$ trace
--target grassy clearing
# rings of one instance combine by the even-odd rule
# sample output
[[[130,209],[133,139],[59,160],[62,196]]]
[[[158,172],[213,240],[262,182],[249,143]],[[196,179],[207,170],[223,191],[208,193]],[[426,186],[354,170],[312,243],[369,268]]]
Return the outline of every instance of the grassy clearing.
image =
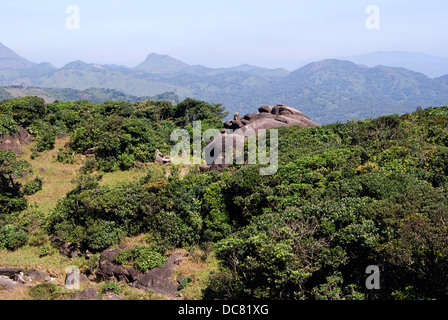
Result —
[[[179,292],[182,299],[189,300],[201,300],[203,297],[203,292],[207,287],[209,283],[209,277],[210,273],[219,271],[218,261],[212,252],[208,252],[200,249],[196,249],[191,252],[188,258],[180,264],[174,275],[174,280],[179,274],[190,278],[190,282],[186,286],[186,287]]]
[[[55,207],[57,200],[63,196],[74,187],[72,182],[79,174],[79,169],[82,165],[84,158],[80,155],[75,155],[75,164],[65,164],[57,161],[57,157],[58,149],[63,147],[67,143],[69,138],[57,139],[55,145],[54,149],[40,154],[37,158],[31,159],[31,151],[34,146],[34,142],[23,148],[24,153],[19,157],[31,163],[32,173],[19,181],[24,184],[38,176],[42,179],[43,183],[42,190],[33,195],[25,196],[30,204],[36,206],[44,213],[49,213]]]
[[[31,152],[36,143],[32,143],[22,148],[24,152],[19,158],[28,161],[31,165],[33,173],[19,180],[23,185],[37,176],[42,179],[43,183],[42,190],[32,195],[26,196],[28,203],[46,214],[50,213],[56,205],[58,200],[64,196],[68,192],[74,188],[73,180],[80,176],[79,170],[82,166],[86,156],[80,155],[74,155],[75,162],[72,164],[62,163],[57,160],[58,149],[63,148],[70,138],[64,138],[62,139],[57,139],[55,145],[54,149],[42,153],[37,157],[31,160]],[[137,181],[146,175],[147,170],[143,169],[135,169],[133,170],[104,173],[99,185],[114,185],[128,182]],[[96,171],[93,175],[98,174]]]
[[[0,250],[0,266],[5,267],[19,267],[28,270],[33,268],[44,272],[51,277],[56,278],[55,283],[63,286],[65,278],[65,271],[68,266],[73,265],[82,265],[85,261],[84,257],[75,258],[71,260],[63,256],[54,248],[51,253],[45,256],[40,256],[40,252],[38,248],[25,246],[25,247],[20,248],[13,251],[4,250]]]
[[[135,170],[124,171],[120,171],[104,173],[102,178],[99,182],[100,185],[115,185],[123,183],[134,182],[135,182],[142,178],[146,175],[147,171],[144,169],[133,169]]]

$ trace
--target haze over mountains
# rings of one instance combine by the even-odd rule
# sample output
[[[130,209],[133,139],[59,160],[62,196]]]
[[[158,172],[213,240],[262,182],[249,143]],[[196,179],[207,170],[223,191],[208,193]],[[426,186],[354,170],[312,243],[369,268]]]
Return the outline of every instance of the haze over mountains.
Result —
[[[448,74],[448,59],[417,52],[390,51],[388,52],[381,51],[377,52],[368,53],[356,56],[351,56],[342,58],[340,59],[352,61],[357,64],[363,64],[370,67],[374,67],[378,65],[401,67],[422,73],[432,78]]]
[[[230,115],[237,111],[241,114],[252,112],[262,105],[283,103],[297,108],[319,123],[342,122],[353,119],[361,119],[385,114],[411,112],[418,106],[424,107],[446,105],[448,101],[448,75],[431,78],[421,72],[425,69],[427,73],[434,75],[448,69],[445,59],[420,54],[398,53],[375,53],[349,58],[353,61],[330,59],[311,63],[291,72],[282,68],[269,69],[247,64],[230,68],[210,68],[198,65],[190,65],[167,55],[149,54],[144,62],[132,68],[116,65],[105,65],[73,61],[58,69],[48,63],[36,64],[21,57],[0,43],[0,86],[9,86],[13,85],[26,87],[86,89],[93,88],[113,89],[135,97],[152,96],[167,92],[172,92],[182,99],[189,97],[213,103],[223,103]],[[5,88],[8,94],[12,94],[12,88]]]

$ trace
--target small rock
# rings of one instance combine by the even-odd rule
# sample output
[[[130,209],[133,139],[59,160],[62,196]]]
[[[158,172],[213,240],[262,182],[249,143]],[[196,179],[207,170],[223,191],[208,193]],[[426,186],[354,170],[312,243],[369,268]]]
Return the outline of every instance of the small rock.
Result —
[[[59,248],[59,252],[64,255],[70,258],[74,258],[78,256],[81,253],[79,247],[76,245],[70,242],[64,242]]]
[[[272,108],[274,107],[267,105],[264,106],[260,107],[259,106],[258,111],[261,113],[270,113],[272,112]]]
[[[30,269],[26,274],[26,275],[31,282],[38,283],[48,282],[52,281],[52,278],[48,276],[48,275],[41,271],[36,269]]]
[[[72,296],[71,295],[71,300],[90,300],[97,299],[98,297],[98,293],[96,289],[94,288],[89,288],[87,289],[86,289],[81,292],[77,293]]]
[[[2,288],[2,287],[8,291],[12,291],[19,288],[23,287],[23,284],[20,283],[8,278],[9,277],[0,276],[0,288]]]
[[[0,267],[0,268],[0,276],[7,276],[8,278],[12,278],[17,274],[18,274],[24,270],[21,268],[2,267]]]
[[[23,283],[22,284],[26,283],[26,280],[25,280],[23,272],[18,273],[20,274],[15,274],[13,278],[13,280],[19,283]]]
[[[68,137],[70,136],[66,133],[60,133],[57,137],[57,139],[63,139]]]

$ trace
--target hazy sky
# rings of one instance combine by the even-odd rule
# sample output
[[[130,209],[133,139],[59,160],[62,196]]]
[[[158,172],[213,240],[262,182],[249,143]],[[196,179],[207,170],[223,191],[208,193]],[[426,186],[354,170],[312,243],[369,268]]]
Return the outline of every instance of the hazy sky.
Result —
[[[448,0],[407,1],[401,0],[311,0],[307,1],[289,0],[200,0],[188,1],[172,0],[154,1],[132,0],[123,1],[113,0],[76,0],[40,1],[2,0],[0,4],[0,42],[32,62],[49,62],[59,67],[73,60],[82,60],[89,63],[114,63],[132,67],[143,61],[149,53],[167,54],[190,64],[200,64],[210,67],[228,67],[246,63],[267,67],[282,67],[293,70],[308,61],[354,55],[376,51],[401,51],[422,52],[448,58]],[[370,4],[379,8],[379,20],[373,20],[374,26],[379,21],[379,29],[368,29],[365,22],[373,12],[366,14],[366,9]],[[75,11],[66,11],[71,4],[79,8],[79,29],[71,29],[76,23]]]

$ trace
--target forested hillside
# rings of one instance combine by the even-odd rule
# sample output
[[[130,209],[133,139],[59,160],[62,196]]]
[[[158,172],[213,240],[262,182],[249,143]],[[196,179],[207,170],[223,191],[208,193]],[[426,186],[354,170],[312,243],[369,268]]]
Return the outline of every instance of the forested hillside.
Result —
[[[42,258],[60,255],[52,249],[49,236],[74,243],[97,257],[103,249],[112,248],[129,239],[139,239],[141,246],[117,260],[137,263],[142,254],[156,262],[166,253],[181,248],[194,252],[202,251],[206,263],[211,256],[218,263],[213,272],[197,273],[184,283],[184,290],[193,290],[197,299],[444,299],[448,296],[448,230],[446,224],[448,216],[448,107],[432,107],[401,115],[392,115],[309,128],[295,126],[278,128],[279,168],[274,176],[260,176],[259,165],[233,165],[221,171],[202,172],[196,167],[168,166],[153,164],[156,148],[167,154],[172,145],[168,135],[176,128],[192,129],[192,121],[202,120],[202,129],[223,127],[222,120],[226,115],[222,107],[197,100],[187,99],[177,104],[159,101],[91,103],[87,101],[46,103],[40,98],[26,97],[0,102],[0,133],[13,133],[19,124],[34,136],[31,152],[20,156],[0,150],[0,252],[3,256],[0,265],[7,263],[9,254],[32,248],[41,253]],[[69,134],[69,142],[58,150],[51,163],[66,165],[79,163],[72,189],[46,209],[40,209],[39,203],[29,203],[30,194],[38,195],[47,182],[40,178],[44,173],[29,169],[35,161],[53,150],[57,136],[62,133]],[[381,289],[372,291],[366,288],[366,268],[370,265],[378,266],[381,274]],[[141,173],[140,178],[112,184],[102,182],[103,176],[123,173],[130,175]],[[84,260],[74,260],[85,273],[96,273],[98,259]],[[146,164],[139,169],[137,162]]]
[[[124,94],[123,92],[111,89],[89,88],[90,89],[81,90],[65,88],[66,89],[50,88],[28,87],[14,85],[10,86],[0,87],[0,101],[18,97],[35,96],[42,98],[48,103],[57,101],[68,102],[73,102],[81,100],[88,100],[95,103],[103,103],[107,101],[120,101],[131,102],[149,100],[161,100],[176,103],[180,102],[180,98],[175,94],[171,92],[167,92],[155,95],[156,96],[144,96],[140,97]]]

